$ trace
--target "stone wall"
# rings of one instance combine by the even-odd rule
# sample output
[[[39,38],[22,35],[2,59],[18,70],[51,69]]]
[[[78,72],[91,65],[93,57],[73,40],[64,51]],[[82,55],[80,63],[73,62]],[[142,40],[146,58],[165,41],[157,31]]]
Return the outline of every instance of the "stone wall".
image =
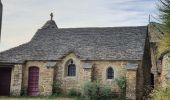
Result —
[[[159,65],[159,61],[157,57],[158,51],[158,46],[160,41],[163,36],[162,32],[158,29],[159,25],[159,24],[152,22],[148,25],[148,30],[149,36],[150,48],[149,46],[150,50],[151,54],[150,53],[151,57],[152,68],[151,71],[153,75],[154,73],[154,87],[160,86],[161,81],[160,80],[161,66]]]
[[[126,76],[127,82],[126,93],[126,97],[130,99],[135,100],[136,99],[136,95],[137,89],[136,91],[137,83],[136,85],[137,74],[137,70],[136,72],[137,68],[136,70],[130,69],[128,69]]]
[[[11,96],[20,96],[21,91],[22,79],[22,65],[17,64],[19,65],[14,65],[14,67],[12,69],[11,81],[11,85],[10,92]]]
[[[52,88],[53,80],[57,82],[58,81],[62,82],[61,87],[63,93],[66,94],[68,93],[70,89],[74,89],[81,92],[81,90],[84,84],[85,83],[89,81],[98,81],[101,85],[102,86],[107,86],[111,88],[114,92],[120,92],[120,90],[117,84],[115,79],[117,79],[121,77],[127,77],[127,79],[132,79],[127,81],[131,84],[127,84],[129,88],[132,87],[134,91],[137,91],[136,89],[139,89],[136,87],[140,87],[140,85],[141,84],[136,84],[137,80],[140,81],[137,83],[141,83],[140,82],[142,78],[142,75],[137,75],[137,72],[138,74],[142,74],[138,72],[141,72],[140,70],[143,70],[141,65],[141,61],[103,61],[105,60],[96,61],[80,60],[75,54],[71,53],[60,60],[56,61],[56,66],[55,64],[54,68],[48,68],[46,67],[48,62],[46,61],[27,61],[23,66],[23,83],[22,87],[26,89],[27,89],[28,85],[28,71],[30,67],[38,67],[40,71],[39,80],[39,87],[40,95],[46,96],[47,95],[51,95],[52,93]],[[67,76],[67,66],[66,66],[69,60],[73,60],[73,62],[76,66],[76,76]],[[131,72],[127,70],[127,65],[130,63],[137,64],[141,67],[137,69],[139,71],[133,71],[131,74]],[[107,70],[109,67],[113,68],[114,72],[114,76],[113,80],[111,79],[107,79]],[[136,97],[136,93],[135,92],[131,95]],[[134,84],[133,85],[133,86],[130,85]],[[136,73],[136,76],[133,75],[135,75]]]
[[[163,88],[166,88],[167,84],[169,84],[170,82],[170,53],[166,54],[163,58],[162,63],[162,69],[161,80],[161,84]]]
[[[149,39],[147,35],[145,42],[144,52],[143,59],[141,62],[137,71],[137,99],[142,99],[143,97],[148,95],[151,89],[151,66],[152,68],[151,61],[151,52],[150,48]]]
[[[56,79],[54,80],[59,81],[62,83],[61,88],[63,93],[68,93],[69,90],[72,89],[80,90],[81,89],[84,78],[86,78],[86,80],[90,81],[92,80],[87,79],[86,75],[90,73],[92,71],[90,70],[86,71],[83,69],[83,65],[81,61],[73,54],[70,54],[64,58],[63,59],[62,61],[59,61],[56,67],[57,67],[55,71],[56,73],[56,77],[55,75]],[[73,62],[76,66],[76,76],[67,76],[67,67],[66,65],[69,60],[73,60]]]
[[[25,91],[26,93],[28,86],[28,78],[29,68],[32,67],[38,67],[39,69],[39,94],[40,96],[44,96],[51,95],[52,93],[53,78],[54,74],[54,69],[52,68],[47,68],[47,62],[39,61],[30,61],[26,62],[26,63],[23,69],[23,87],[22,87]]]
[[[111,87],[114,92],[119,92],[119,87],[117,86],[115,78],[116,79],[117,79],[121,77],[126,77],[126,69],[125,69],[127,62],[125,61],[94,61],[93,63],[95,64],[94,68],[94,72],[93,74],[95,78],[93,79],[96,81],[100,82],[100,84],[104,86],[108,86]],[[107,70],[110,66],[114,71],[114,78],[112,79],[107,79]]]
[[[91,61],[81,60],[74,54],[70,54],[64,58],[63,59],[62,61],[58,61],[57,64],[55,72],[56,72],[55,80],[58,81],[60,81],[62,84],[61,88],[63,93],[69,93],[67,92],[71,89],[75,89],[79,91],[81,90],[85,82],[90,81],[98,81],[101,85],[102,86],[107,86],[111,88],[114,92],[120,92],[120,90],[117,84],[115,79],[119,79],[121,77],[126,77],[127,71],[127,69],[126,68],[128,63],[136,63],[138,64],[142,62],[138,61],[101,61],[103,60],[97,61]],[[66,73],[66,64],[71,58],[76,66],[76,76],[72,77],[67,76]],[[107,69],[110,67],[112,67],[114,71],[114,76],[113,80],[111,79],[107,79]],[[84,65],[85,63],[89,63],[93,65],[92,66],[91,68],[85,68]],[[133,80],[129,81],[136,86],[136,75],[135,78]],[[132,74],[133,77],[133,73],[129,73],[128,75],[130,78]],[[136,95],[136,93],[135,91],[133,95]],[[134,71],[135,73],[137,72],[135,71]],[[133,88],[136,89],[136,88],[137,87]]]
[[[156,87],[160,85],[159,76],[158,72],[159,73],[162,72],[158,69],[160,69],[157,63],[158,62],[157,58],[156,54],[157,56],[157,51],[156,47],[157,49],[156,43],[152,43],[150,44],[151,46],[150,50],[151,48],[151,62],[152,64],[151,73],[154,74],[154,87]]]

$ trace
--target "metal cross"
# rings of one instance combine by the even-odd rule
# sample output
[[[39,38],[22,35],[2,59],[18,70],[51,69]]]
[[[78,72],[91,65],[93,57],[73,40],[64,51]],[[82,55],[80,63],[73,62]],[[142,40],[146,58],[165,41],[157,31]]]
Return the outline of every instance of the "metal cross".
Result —
[[[53,20],[53,13],[51,13],[50,16],[51,16],[51,20]]]

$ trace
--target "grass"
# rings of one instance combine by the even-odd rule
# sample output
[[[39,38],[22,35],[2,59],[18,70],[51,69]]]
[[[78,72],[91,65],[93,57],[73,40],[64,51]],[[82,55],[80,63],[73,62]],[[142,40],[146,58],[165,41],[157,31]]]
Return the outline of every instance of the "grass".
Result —
[[[45,96],[31,97],[26,96],[14,97],[7,97],[3,96],[5,97],[1,96],[3,97],[0,96],[0,100],[90,100],[88,99],[83,96],[72,96],[60,94],[60,95]],[[123,100],[119,98],[113,98],[115,97],[109,99],[109,98],[102,99],[105,100]]]
[[[52,96],[46,97],[42,96],[41,98],[41,96],[37,97],[0,97],[0,100],[89,100],[82,96],[76,96],[78,97],[74,96],[67,96],[61,95],[59,96]],[[106,100],[121,100],[123,99],[114,98],[112,99],[103,99]]]
[[[23,97],[0,97],[0,100],[85,100],[85,98],[83,97],[69,96],[60,95],[56,96],[51,96],[43,97],[45,96],[40,97],[42,96],[36,97],[25,97],[27,96]]]

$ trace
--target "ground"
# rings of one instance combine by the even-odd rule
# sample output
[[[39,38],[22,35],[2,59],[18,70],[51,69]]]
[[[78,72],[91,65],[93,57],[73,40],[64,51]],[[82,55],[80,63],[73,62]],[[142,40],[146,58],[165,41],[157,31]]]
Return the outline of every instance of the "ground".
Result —
[[[56,98],[44,98],[46,97],[42,98],[31,98],[25,97],[27,98],[22,97],[24,98],[20,98],[12,97],[14,98],[10,97],[0,97],[0,100],[75,100],[75,98],[66,98],[62,97]]]
[[[53,99],[49,99],[43,98],[45,99],[39,98],[0,98],[0,100],[73,100],[75,99],[63,98],[59,98]]]
[[[54,97],[50,96],[48,97],[0,97],[0,100],[83,100],[83,97],[75,97],[63,96],[59,96],[55,97],[54,95]]]

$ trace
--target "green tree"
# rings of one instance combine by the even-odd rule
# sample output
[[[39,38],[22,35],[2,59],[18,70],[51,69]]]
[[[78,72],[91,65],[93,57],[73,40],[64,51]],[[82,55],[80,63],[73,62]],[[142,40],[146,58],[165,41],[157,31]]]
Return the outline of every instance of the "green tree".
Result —
[[[159,10],[160,14],[160,18],[162,21],[163,25],[163,29],[165,33],[165,34],[161,40],[159,45],[158,52],[158,56],[164,55],[166,53],[170,51],[170,0],[158,0],[160,1]]]
[[[170,0],[159,0],[160,2],[159,8],[160,16],[161,19],[163,23],[166,33],[170,34]]]

